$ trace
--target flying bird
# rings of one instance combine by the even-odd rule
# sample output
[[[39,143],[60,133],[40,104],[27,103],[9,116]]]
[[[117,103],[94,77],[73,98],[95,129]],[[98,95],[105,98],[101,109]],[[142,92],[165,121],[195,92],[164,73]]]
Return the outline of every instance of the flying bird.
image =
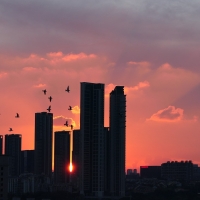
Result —
[[[69,93],[70,92],[69,85],[65,91],[67,91]]]
[[[51,110],[51,106],[49,106],[47,110],[50,112]]]
[[[47,98],[50,100],[51,103],[52,97],[51,96]]]
[[[72,108],[73,107],[69,106],[68,110],[72,110]]]
[[[13,131],[12,127],[11,129],[10,127],[9,131]]]
[[[19,118],[19,114],[17,112],[15,118]]]
[[[68,127],[69,125],[68,126],[68,121],[65,122],[67,123],[63,124]]]
[[[46,90],[46,89],[44,90],[42,90],[44,94],[45,96],[47,91]]]

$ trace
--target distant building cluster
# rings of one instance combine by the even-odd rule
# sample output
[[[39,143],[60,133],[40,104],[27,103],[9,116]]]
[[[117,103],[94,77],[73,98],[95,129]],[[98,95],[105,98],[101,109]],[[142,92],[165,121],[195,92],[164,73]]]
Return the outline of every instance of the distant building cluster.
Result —
[[[190,181],[199,181],[200,179],[200,168],[197,164],[193,164],[192,161],[168,161],[165,163],[163,163],[159,166],[140,166],[140,175],[135,169],[134,171],[131,169],[127,169],[126,179],[127,178],[129,179],[134,178],[149,179],[153,179],[175,181],[189,182]]]
[[[110,93],[109,127],[104,127],[104,84],[98,83],[81,82],[80,130],[58,131],[54,133],[54,144],[53,141],[53,113],[42,112],[40,113],[35,113],[35,146],[34,150],[21,150],[22,136],[19,134],[5,134],[4,156],[2,152],[3,146],[3,136],[0,137],[0,168],[2,176],[0,186],[5,187],[0,192],[0,199],[7,200],[6,193],[19,194],[42,192],[67,191],[79,191],[81,195],[85,196],[102,197],[106,196],[115,197],[121,197],[125,196],[125,152],[126,130],[126,97],[123,86],[116,86],[114,90]],[[73,167],[72,172],[69,168],[70,164],[70,152],[72,149]],[[54,149],[54,172],[52,172],[52,149]]]

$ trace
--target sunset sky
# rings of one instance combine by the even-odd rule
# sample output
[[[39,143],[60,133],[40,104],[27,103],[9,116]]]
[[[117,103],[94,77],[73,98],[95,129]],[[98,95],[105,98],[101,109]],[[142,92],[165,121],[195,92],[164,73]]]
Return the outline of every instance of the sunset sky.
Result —
[[[8,134],[11,126],[15,133],[22,134],[22,150],[34,149],[34,117],[36,112],[44,112],[51,105],[54,116],[54,131],[67,129],[63,125],[67,119],[78,130],[80,123],[80,82],[105,83],[105,126],[109,126],[109,94],[116,85],[124,85],[127,98],[127,123],[126,146],[126,168],[138,168],[142,165],[159,165],[163,162],[174,160],[191,160],[195,163],[200,165],[200,21],[200,0],[125,0],[121,1],[111,0],[77,0],[73,1],[65,0],[32,0],[28,1],[20,0],[0,0],[0,7],[0,134]],[[72,91],[68,94],[65,90],[69,84]],[[70,104],[75,109],[71,112],[67,109]],[[48,98],[51,94],[53,98],[50,105]],[[43,88],[47,90],[46,97],[42,92]],[[14,118],[18,111],[20,118]]]

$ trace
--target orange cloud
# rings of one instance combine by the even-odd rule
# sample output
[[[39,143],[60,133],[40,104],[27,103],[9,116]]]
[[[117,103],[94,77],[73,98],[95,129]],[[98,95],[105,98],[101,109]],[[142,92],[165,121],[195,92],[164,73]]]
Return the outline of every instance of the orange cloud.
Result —
[[[80,114],[80,110],[79,106],[74,106],[72,109],[72,113],[75,114]]]
[[[53,118],[53,124],[55,128],[55,126],[60,127],[67,127],[63,124],[67,123],[65,122],[68,121],[69,126],[72,125],[74,126],[72,127],[76,127],[76,125],[75,121],[71,118],[65,117],[61,115],[59,116],[57,116]]]
[[[149,120],[155,121],[172,122],[176,122],[182,120],[183,116],[183,114],[184,110],[180,108],[175,108],[175,106],[168,106],[167,108],[160,110],[156,113],[151,116]]]
[[[46,84],[39,84],[37,85],[32,86],[36,88],[41,88],[46,86]]]

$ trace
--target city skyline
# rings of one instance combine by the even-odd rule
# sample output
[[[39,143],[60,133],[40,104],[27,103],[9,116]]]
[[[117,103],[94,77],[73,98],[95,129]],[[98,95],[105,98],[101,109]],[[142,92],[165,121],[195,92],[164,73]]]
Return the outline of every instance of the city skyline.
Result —
[[[105,127],[109,127],[109,93],[118,85],[123,85],[127,96],[126,167],[132,169],[144,165],[158,164],[172,160],[192,160],[200,165],[199,153],[200,127],[200,102],[199,89],[200,85],[199,50],[199,28],[198,24],[200,3],[196,0],[187,3],[180,1],[167,2],[155,0],[150,3],[146,0],[140,2],[127,0],[117,3],[111,0],[105,2],[93,3],[88,0],[78,4],[74,2],[58,0],[55,5],[52,0],[45,4],[37,0],[25,3],[21,0],[9,2],[3,0],[0,4],[1,31],[0,46],[0,91],[1,95],[0,102],[0,135],[9,134],[9,127],[13,128],[13,133],[22,135],[22,150],[34,149],[34,113],[43,112],[51,105],[54,116],[54,131],[69,130],[63,125],[67,119],[73,125],[75,130],[80,128],[80,82],[105,83]],[[69,84],[70,94],[64,91]],[[44,89],[48,90],[46,96],[42,93]],[[72,111],[67,110],[70,105],[74,107]],[[51,104],[48,99],[49,95],[53,98]],[[17,120],[15,117],[17,112],[20,116]]]

